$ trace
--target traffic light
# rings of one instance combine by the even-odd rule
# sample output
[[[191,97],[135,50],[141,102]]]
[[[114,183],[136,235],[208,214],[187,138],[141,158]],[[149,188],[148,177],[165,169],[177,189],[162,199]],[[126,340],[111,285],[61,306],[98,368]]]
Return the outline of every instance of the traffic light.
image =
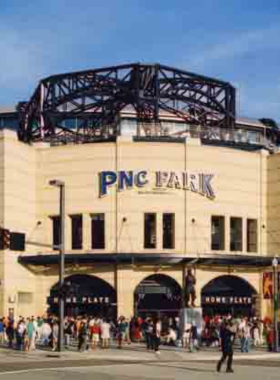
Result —
[[[17,251],[24,251],[25,249],[25,234],[16,232],[10,232],[10,247],[9,245],[10,250]]]
[[[0,249],[2,250],[9,249],[10,247],[10,231],[8,229],[0,228]]]
[[[15,251],[24,251],[25,249],[25,234],[16,232],[10,232],[10,230],[6,229],[0,227],[0,250],[4,250],[9,249]]]

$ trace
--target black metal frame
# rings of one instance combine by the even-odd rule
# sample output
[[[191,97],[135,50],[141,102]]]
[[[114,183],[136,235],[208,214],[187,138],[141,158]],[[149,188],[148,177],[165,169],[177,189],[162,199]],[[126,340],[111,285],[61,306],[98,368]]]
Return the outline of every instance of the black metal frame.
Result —
[[[235,122],[235,89],[230,83],[158,64],[151,65],[137,63],[52,76],[41,80],[29,102],[22,102],[18,104],[19,119],[19,139],[26,142],[39,141],[46,141],[62,143],[75,142],[79,143],[105,140],[119,135],[119,119],[120,111],[127,109],[135,112],[138,123],[156,123],[160,126],[160,113],[165,112],[178,117],[192,125],[198,125],[211,130],[212,126],[224,128],[234,128]],[[66,126],[69,119],[77,119],[79,124],[75,128]]]
[[[231,255],[227,254],[219,255],[211,255],[198,258],[182,256],[175,256],[171,254],[152,254],[147,255],[139,254],[103,254],[87,254],[75,254],[67,253],[65,256],[66,265],[74,265],[111,264],[123,264],[136,265],[141,264],[146,265],[178,265],[184,263],[188,265],[233,268],[233,267],[250,268],[255,270],[267,267],[271,267],[271,264],[273,257],[269,256],[251,255]],[[18,262],[24,265],[39,266],[47,266],[58,265],[59,255],[53,254],[39,254],[41,255],[19,256]]]

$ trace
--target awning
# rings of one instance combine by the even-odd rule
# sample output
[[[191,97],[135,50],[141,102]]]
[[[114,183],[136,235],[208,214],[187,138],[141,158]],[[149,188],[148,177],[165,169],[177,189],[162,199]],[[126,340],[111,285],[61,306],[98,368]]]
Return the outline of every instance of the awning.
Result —
[[[131,254],[125,253],[113,254],[101,253],[96,254],[92,253],[81,254],[65,253],[65,264],[74,265],[101,264],[130,264],[135,265],[139,264],[146,265],[172,265],[185,263],[186,265],[227,267],[232,266],[243,268],[255,267],[255,269],[272,266],[272,261],[274,257],[270,256],[250,255],[233,255],[232,253],[220,255],[221,254],[210,254],[183,256],[179,256],[172,254],[142,254]],[[42,266],[46,265],[47,266],[58,265],[59,261],[59,254],[36,254],[38,255],[19,256],[18,261],[22,265]]]

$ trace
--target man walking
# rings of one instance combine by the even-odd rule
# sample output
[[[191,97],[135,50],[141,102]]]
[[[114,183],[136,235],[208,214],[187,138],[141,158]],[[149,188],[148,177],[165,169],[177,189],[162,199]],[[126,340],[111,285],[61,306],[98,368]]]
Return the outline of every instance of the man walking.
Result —
[[[229,321],[226,321],[224,325],[221,329],[221,340],[222,356],[218,363],[217,364],[217,371],[220,372],[222,365],[225,361],[227,358],[227,367],[226,372],[228,373],[232,373],[234,372],[232,368],[233,356],[233,347],[235,336],[235,334]]]

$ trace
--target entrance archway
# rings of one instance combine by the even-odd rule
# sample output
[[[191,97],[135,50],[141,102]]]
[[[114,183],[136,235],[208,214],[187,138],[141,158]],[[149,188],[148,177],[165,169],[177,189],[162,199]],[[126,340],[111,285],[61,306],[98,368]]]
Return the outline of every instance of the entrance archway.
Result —
[[[203,309],[203,315],[211,316],[216,315],[225,315],[230,314],[234,316],[251,316],[255,313],[254,305],[257,294],[256,290],[246,280],[236,276],[228,275],[216,277],[202,288],[201,295],[201,305]]]
[[[78,274],[67,277],[64,281],[66,285],[65,298],[65,315],[70,316],[86,315],[91,316],[101,316],[109,318],[116,318],[116,291],[109,283],[95,276]],[[50,297],[48,297],[49,312],[58,315],[59,282],[57,283],[50,289]]]
[[[134,306],[135,314],[142,316],[151,315],[149,316],[158,315],[165,315],[174,316],[178,315],[181,308],[181,296],[182,292],[181,287],[174,279],[166,275],[160,274],[156,274],[149,276],[139,283],[134,292]]]

